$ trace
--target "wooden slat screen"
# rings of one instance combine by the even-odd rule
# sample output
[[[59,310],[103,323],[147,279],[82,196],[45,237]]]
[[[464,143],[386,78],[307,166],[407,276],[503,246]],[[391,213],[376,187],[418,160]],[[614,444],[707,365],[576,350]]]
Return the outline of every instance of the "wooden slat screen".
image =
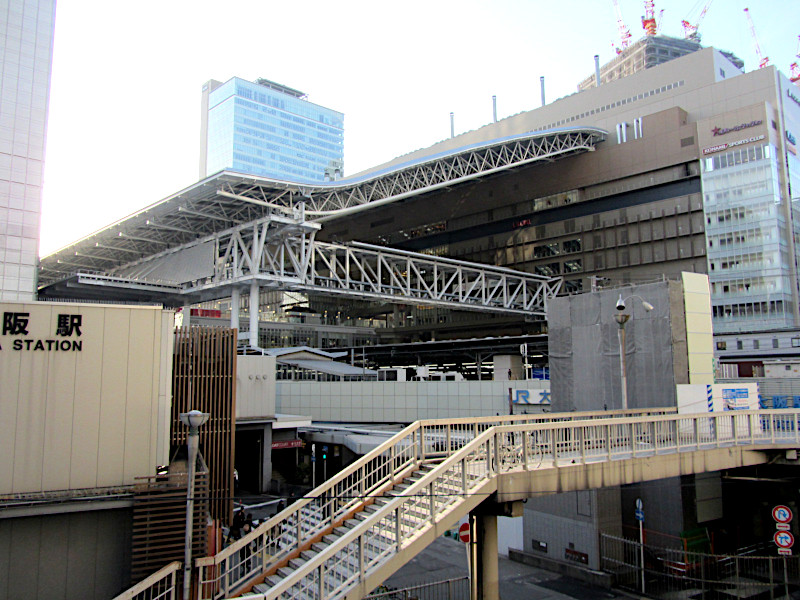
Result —
[[[200,429],[199,448],[209,468],[209,511],[212,518],[227,523],[231,522],[233,507],[233,486],[235,418],[236,357],[237,329],[193,326],[176,330],[175,335],[172,392],[172,411],[171,444],[175,447],[186,444],[188,428],[180,422],[179,413],[197,410],[211,414],[209,420]]]
[[[146,482],[136,487],[134,498],[131,557],[131,584],[139,582],[172,561],[184,561],[187,490],[187,476],[184,459],[181,471],[158,477],[146,478]],[[208,473],[203,464],[198,464],[195,481],[195,500],[194,509],[192,555],[196,557],[206,555],[208,498]]]

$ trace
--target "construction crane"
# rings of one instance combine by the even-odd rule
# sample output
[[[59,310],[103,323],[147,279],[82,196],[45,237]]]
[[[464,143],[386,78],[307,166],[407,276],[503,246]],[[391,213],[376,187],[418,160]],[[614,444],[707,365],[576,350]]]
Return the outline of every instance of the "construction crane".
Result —
[[[641,19],[643,28],[647,36],[655,36],[657,33],[658,27],[656,22],[654,0],[644,0],[645,14]]]
[[[797,61],[790,64],[790,77],[791,81],[800,85],[800,66]],[[796,54],[796,58],[800,59],[800,36],[798,36],[798,45]]]
[[[700,36],[698,29],[708,10],[713,1],[714,0],[709,0],[703,8],[694,24],[691,23],[687,20],[682,20],[681,22],[684,32],[685,39],[686,39],[700,43]]]
[[[763,55],[759,45],[756,33],[754,24],[750,15],[748,8],[744,8],[744,10],[749,26],[754,43],[755,50],[759,61],[759,68],[763,68],[769,65],[769,58]]]
[[[629,30],[625,25],[623,21],[619,5],[618,0],[612,0],[615,9],[620,39],[620,48],[616,48],[617,54],[621,54],[624,50],[628,48],[630,44],[630,40],[632,36]]]

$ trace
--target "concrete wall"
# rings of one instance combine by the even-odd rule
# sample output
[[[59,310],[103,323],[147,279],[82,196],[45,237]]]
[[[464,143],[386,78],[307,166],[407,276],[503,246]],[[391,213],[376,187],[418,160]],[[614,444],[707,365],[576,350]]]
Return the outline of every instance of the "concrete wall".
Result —
[[[130,569],[131,519],[130,509],[116,509],[8,519],[0,519],[0,600],[62,599],[67,600],[106,600],[115,596],[127,588]]]
[[[620,489],[615,487],[588,491],[563,493],[528,499],[524,511],[524,550],[558,561],[575,562],[593,569],[599,569],[600,555],[599,536],[601,532],[620,536]]]
[[[241,419],[265,417],[271,417],[275,415],[276,401],[276,358],[271,356],[237,356],[237,363],[236,418]]]
[[[72,304],[35,303],[31,304],[0,304],[3,316],[0,343],[0,494],[22,493],[135,484],[135,478],[154,474],[156,466],[169,461],[169,418],[171,387],[173,312],[152,308]]]
[[[528,381],[393,382],[294,382],[282,381],[277,384],[277,412],[309,416],[316,421],[387,422],[409,423],[421,419],[489,416],[509,413],[508,390],[512,388],[514,397],[517,390],[530,390],[531,401],[539,401],[542,391],[549,391],[550,381],[532,380]],[[514,413],[539,413],[550,405],[515,405]]]

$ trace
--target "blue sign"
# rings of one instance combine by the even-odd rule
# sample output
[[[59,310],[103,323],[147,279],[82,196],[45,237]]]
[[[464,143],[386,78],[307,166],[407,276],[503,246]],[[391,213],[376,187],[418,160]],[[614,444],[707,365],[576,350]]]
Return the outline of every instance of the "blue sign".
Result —
[[[644,511],[636,508],[635,513],[635,517],[637,521],[639,521],[643,522],[644,520]]]
[[[551,401],[550,398],[550,390],[515,390],[512,399],[513,404],[528,405],[549,405]]]

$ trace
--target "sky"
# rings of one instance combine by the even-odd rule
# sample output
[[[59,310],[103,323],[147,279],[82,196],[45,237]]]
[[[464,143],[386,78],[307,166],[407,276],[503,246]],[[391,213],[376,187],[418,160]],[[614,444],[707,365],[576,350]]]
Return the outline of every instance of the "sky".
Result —
[[[306,92],[310,101],[345,113],[345,176],[449,137],[450,112],[454,112],[456,134],[471,130],[492,121],[492,95],[497,97],[498,119],[540,106],[540,75],[545,77],[547,103],[576,91],[577,82],[594,72],[593,54],[600,54],[601,64],[611,59],[620,40],[613,0],[406,0],[402,2],[346,0],[335,2],[312,0],[140,0],[133,2],[101,0],[58,0],[45,165],[40,252],[43,256],[195,183],[199,178],[201,84],[211,79],[223,81],[235,76],[250,80],[263,77]],[[757,67],[756,52],[743,9],[749,6],[763,54],[786,75],[799,50],[800,0],[713,0],[700,26],[703,44],[730,50],[744,60],[747,72]],[[656,14],[664,8],[660,33],[682,38],[681,19],[695,22],[708,0],[656,0]],[[643,0],[619,0],[621,15],[635,41],[642,36]]]

